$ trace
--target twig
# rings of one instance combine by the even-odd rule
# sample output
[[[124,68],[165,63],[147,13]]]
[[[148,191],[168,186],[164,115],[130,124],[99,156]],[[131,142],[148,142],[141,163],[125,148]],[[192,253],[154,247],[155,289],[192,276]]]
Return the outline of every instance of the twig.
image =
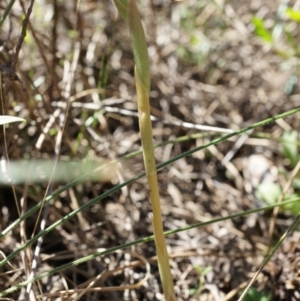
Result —
[[[16,65],[18,61],[19,53],[21,49],[23,43],[26,36],[26,33],[27,27],[34,3],[34,0],[31,0],[31,2],[26,14],[26,15],[22,23],[22,29],[21,34],[18,40],[15,53],[14,58],[11,64],[11,70],[14,74],[15,73]]]
[[[31,2],[24,19],[22,22],[22,30],[18,40],[14,56],[12,61],[7,63],[6,65],[0,65],[0,70],[4,71],[3,76],[8,78],[12,81],[17,81],[21,83],[22,83],[21,79],[18,76],[15,72],[16,72],[16,67],[18,60],[20,51],[22,47],[22,45],[26,36],[26,33],[27,27],[32,10],[34,4],[34,0],[31,0]]]
[[[62,138],[65,128],[68,114],[70,106],[70,94],[75,72],[79,57],[80,51],[80,43],[76,42],[74,46],[74,55],[68,78],[64,93],[64,97],[67,102],[67,106],[65,110],[65,114],[64,119],[62,123],[61,129],[58,134],[56,142],[55,149],[54,164],[51,177],[50,178],[49,185],[47,188],[45,196],[51,195],[53,191],[53,178],[56,168],[58,160],[60,153]],[[31,273],[29,277],[29,280],[34,278],[37,268],[40,251],[43,241],[43,236],[39,237],[37,245],[34,253],[34,257],[32,263],[32,268]],[[39,217],[41,213],[43,207],[44,208],[41,220],[40,227],[40,233],[45,230],[47,216],[48,216],[49,203],[45,203],[46,196],[42,202],[41,210],[39,211]],[[29,282],[26,289],[25,301],[27,301],[32,287],[32,282]],[[80,0],[77,0],[76,8],[77,8],[76,12],[78,15],[79,9]],[[77,21],[75,24],[75,29],[76,27]]]

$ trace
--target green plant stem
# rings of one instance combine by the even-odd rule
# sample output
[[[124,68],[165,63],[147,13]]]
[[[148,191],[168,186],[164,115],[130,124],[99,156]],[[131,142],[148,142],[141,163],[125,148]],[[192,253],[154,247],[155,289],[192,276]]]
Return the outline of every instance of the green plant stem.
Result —
[[[173,282],[165,238],[163,230],[162,214],[161,210],[159,190],[158,185],[156,163],[154,153],[153,138],[150,111],[149,95],[150,91],[150,70],[147,46],[144,32],[138,10],[136,5],[135,0],[128,0],[127,3],[125,23],[127,21],[129,28],[132,46],[135,62],[135,79],[137,94],[139,121],[145,169],[149,188],[149,192],[153,215],[152,222],[154,236],[160,276],[164,294],[166,301],[176,301]]]
[[[16,0],[11,0],[9,4],[7,6],[2,16],[1,18],[0,16],[0,28],[1,28],[9,13],[10,12],[15,1]]]
[[[9,294],[23,287],[32,282],[38,281],[45,277],[50,276],[56,273],[60,272],[64,270],[86,262],[101,256],[107,255],[119,250],[127,248],[135,245],[149,242],[154,240],[154,235],[144,238],[125,244],[118,246],[113,247],[106,250],[102,252],[98,252],[79,259],[66,264],[60,266],[50,271],[45,272],[33,278],[34,279],[27,280],[1,292],[0,293],[0,298]],[[195,228],[205,227],[212,224],[223,221],[231,219],[237,218],[251,214],[272,209],[279,206],[280,207],[289,204],[299,202],[299,196],[290,200],[285,201],[281,203],[274,204],[267,206],[246,211],[223,217],[218,218],[205,222],[197,223],[178,229],[167,231],[163,235],[168,236],[189,230]]]

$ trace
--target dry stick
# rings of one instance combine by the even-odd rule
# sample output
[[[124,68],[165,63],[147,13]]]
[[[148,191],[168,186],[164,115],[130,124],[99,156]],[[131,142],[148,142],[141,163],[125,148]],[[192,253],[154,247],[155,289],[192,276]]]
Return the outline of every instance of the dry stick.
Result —
[[[55,172],[58,159],[60,153],[60,149],[62,140],[62,136],[64,131],[70,106],[69,102],[71,87],[78,60],[80,51],[80,47],[79,43],[75,43],[75,49],[74,56],[71,68],[68,82],[66,86],[65,93],[65,98],[67,101],[68,105],[66,109],[64,121],[61,130],[58,135],[56,142],[55,152],[54,165],[48,188],[47,187],[46,195],[48,196],[52,193],[53,181],[53,176]],[[32,271],[29,279],[32,279],[34,277],[37,267],[38,258],[40,253],[41,246],[43,241],[42,235],[38,240],[34,255],[34,258],[32,264]],[[49,203],[47,203],[44,209],[40,227],[40,232],[44,231],[49,208]],[[26,293],[29,294],[32,286],[32,282],[27,286]],[[28,301],[28,295],[27,295],[25,300]],[[40,207],[43,208],[43,205]],[[45,197],[44,199],[43,201],[45,201]]]
[[[49,64],[48,60],[44,52],[45,52],[45,45],[41,45],[40,39],[39,39],[35,29],[34,29],[32,24],[30,23],[32,22],[28,22],[28,26],[29,28],[34,41],[38,49],[44,64],[45,64],[47,71],[47,73],[51,74],[51,68]]]
[[[5,111],[4,98],[3,88],[2,77],[2,73],[0,70],[0,115],[5,115]],[[1,127],[0,125],[1,132],[2,130],[3,138],[4,140],[5,138],[5,127],[3,124]],[[4,154],[5,149],[3,149],[2,157]],[[1,139],[0,141],[1,144]],[[1,138],[1,135],[0,137]]]
[[[5,72],[5,76],[9,78],[12,81],[20,81],[18,82],[23,83],[16,73],[16,66],[19,58],[19,54],[22,47],[22,45],[26,36],[26,33],[27,27],[32,10],[34,2],[34,0],[31,0],[30,4],[24,19],[22,23],[22,28],[20,36],[18,40],[14,56],[13,55],[13,60],[5,65],[0,65],[0,69],[4,71]],[[21,4],[21,6],[23,5],[22,0],[20,0]],[[11,1],[12,5],[15,1]]]
[[[27,26],[29,22],[30,15],[34,4],[34,0],[31,0],[31,2],[28,9],[24,19],[23,22],[21,34],[17,43],[15,55],[10,67],[11,69],[12,75],[13,73],[15,78],[16,77],[15,73],[16,67],[18,60],[19,53],[26,35]],[[31,274],[30,272],[29,279],[30,279],[34,277],[34,272],[37,266],[37,260],[40,249],[39,240],[38,242],[35,251],[31,268]],[[31,296],[30,300],[35,299],[35,295],[31,293],[31,289],[32,285],[29,284],[26,289],[25,294],[25,300],[27,301],[29,297],[30,296]],[[20,3],[24,10],[24,3],[20,0]],[[44,229],[45,227],[45,220],[42,220],[41,225],[44,221]]]
[[[154,121],[158,121],[163,123],[163,124],[181,127],[186,128],[195,129],[204,131],[208,131],[224,133],[230,133],[234,132],[233,130],[224,128],[209,126],[205,125],[195,124],[178,120],[171,121],[158,118],[152,115],[150,115],[151,120]],[[99,105],[97,109],[103,108],[105,111],[114,113],[118,113],[127,116],[131,116],[138,117],[138,113],[135,112],[130,110],[112,107],[108,107]]]
[[[7,37],[5,39],[2,43],[0,47],[0,51],[4,50],[3,49],[7,44],[10,39],[10,38],[12,31],[13,27],[12,29],[13,25],[12,27],[12,19],[13,18],[9,17],[9,27]],[[0,23],[0,27],[1,29],[1,25]],[[1,24],[1,19],[0,22]],[[8,11],[10,11],[9,9]]]
[[[49,196],[52,192],[53,184],[53,178],[56,168],[60,152],[61,145],[63,133],[66,125],[67,119],[68,114],[70,106],[70,100],[71,88],[73,80],[79,57],[80,49],[80,45],[77,41],[75,44],[74,56],[69,74],[68,81],[65,90],[64,97],[67,102],[67,106],[65,112],[63,124],[59,133],[56,141],[55,152],[54,164],[48,187],[45,195]],[[29,279],[33,278],[36,272],[38,260],[42,243],[44,238],[41,236],[38,240],[36,248],[34,254],[32,265],[32,270]],[[48,214],[49,206],[48,202],[44,208],[43,215],[40,226],[40,232],[44,231]],[[28,301],[29,294],[32,287],[32,283],[29,283],[26,289],[25,301]],[[78,14],[80,0],[77,0],[76,11]],[[43,202],[46,201],[44,197]],[[43,207],[42,203],[41,210]],[[75,27],[76,29],[76,22]]]
[[[246,141],[252,133],[253,133],[254,129],[251,129],[239,137],[238,138],[235,143],[231,150],[225,155],[221,162],[225,167],[233,157]],[[271,102],[263,111],[259,113],[259,114],[256,119],[255,117],[256,122],[260,120],[261,120],[261,116],[266,112],[269,112],[273,106]]]
[[[32,253],[30,248],[26,248],[20,255],[21,255],[21,259],[23,263],[23,269],[26,276],[27,277],[31,276],[30,275],[31,271],[30,263],[32,259]],[[23,195],[20,200],[20,204],[21,208],[22,209],[21,214],[25,214],[23,213],[26,212],[27,206],[27,200],[26,196],[28,187],[28,183],[26,183],[26,185],[24,189],[23,190]],[[26,230],[26,220],[24,220],[20,225],[20,234],[21,244],[26,243],[27,239]],[[30,300],[32,301],[36,300],[35,296],[34,296],[33,292],[30,292]],[[26,298],[26,290],[25,292],[25,300]],[[20,297],[18,298],[23,299],[21,295]]]
[[[11,181],[12,177],[11,178],[10,166],[11,165],[7,164],[4,166],[8,169],[4,173],[10,181],[14,199],[19,216],[21,216],[21,213],[20,208],[18,203],[16,194],[14,186]],[[2,73],[0,70],[0,115],[5,115],[5,110],[6,106],[5,105],[3,89],[2,80]],[[3,151],[3,158],[5,157],[7,163],[9,163],[8,149],[6,141],[6,136],[5,125],[2,126],[3,138],[3,142],[4,146]],[[1,125],[0,128],[1,130]],[[2,164],[2,159],[1,162]],[[4,164],[4,159],[3,162]],[[1,144],[1,140],[0,142]]]
[[[11,186],[13,193],[14,199],[19,216],[25,212],[26,210],[23,206],[24,212],[21,213],[21,210],[17,200],[17,196],[16,195],[14,186],[12,182],[12,179],[10,169],[8,151],[6,140],[6,136],[5,125],[3,125],[3,136],[4,150],[7,164],[4,166],[7,167],[7,171],[6,176],[8,177],[10,184],[11,182]],[[5,115],[4,95],[3,91],[2,80],[2,73],[0,70],[0,113],[1,115]],[[25,239],[25,220],[22,224],[21,222],[21,228],[20,232],[21,238],[24,237]],[[26,271],[26,263],[28,262],[26,256],[26,251],[22,254],[22,258]],[[25,243],[25,240],[22,242]],[[22,232],[24,235],[22,236]]]
[[[116,267],[112,270],[105,270],[97,276],[93,278],[88,280],[77,287],[73,289],[58,291],[60,292],[49,293],[45,294],[45,297],[51,298],[60,296],[64,295],[68,295],[69,300],[75,300],[79,298],[83,294],[87,292],[110,292],[130,290],[135,290],[139,288],[149,279],[151,272],[150,262],[156,262],[158,258],[154,257],[150,258],[150,260],[146,258],[135,252],[130,252],[133,257],[137,257],[139,259],[128,264]],[[112,276],[117,275],[122,271],[128,269],[132,269],[141,266],[145,266],[146,272],[145,276],[139,282],[132,284],[126,285],[112,286],[98,287],[94,287],[100,280],[103,282],[108,278]],[[74,297],[69,295],[77,293],[80,293],[80,296]],[[37,296],[37,298],[42,299],[42,296]]]
[[[146,269],[146,274],[144,278],[137,283],[123,286],[120,286],[119,289],[127,290],[140,288],[149,278],[151,273],[150,264],[145,257],[135,252],[132,252],[131,256],[132,255],[138,258],[140,262],[144,264]],[[100,274],[89,282],[88,284],[81,292],[76,298],[72,298],[73,301],[79,300],[80,297],[87,292],[93,290],[92,286],[94,286],[103,277],[102,281],[109,276],[114,274],[117,270],[121,271],[122,270],[130,267],[130,265],[126,265],[122,267],[120,267],[112,271],[105,271]],[[102,292],[103,291],[107,288],[101,288]],[[110,291],[112,291],[112,287],[109,287]],[[79,291],[78,289],[74,290],[78,293]],[[95,288],[96,291],[99,288]],[[71,298],[72,296],[68,297]]]
[[[57,76],[55,72],[56,65],[57,61],[58,61],[56,56],[57,42],[57,30],[58,16],[58,12],[59,12],[57,0],[53,0],[53,18],[52,37],[52,50],[51,48],[52,53],[52,57],[51,76],[51,98],[54,99],[55,97],[56,92],[58,92],[59,94],[58,81]]]
[[[18,61],[20,51],[22,47],[23,42],[25,38],[26,34],[27,27],[32,10],[34,4],[34,0],[32,0],[30,4],[24,19],[23,21],[22,30],[17,44],[15,53],[12,62],[8,63],[8,65],[4,69],[10,80],[16,80],[22,83],[22,82],[16,74],[15,72],[17,63]],[[29,296],[30,290],[25,292],[25,299],[27,300]],[[27,262],[26,256],[24,253],[25,257],[23,259]],[[21,6],[23,6],[22,0],[21,2]],[[34,295],[32,295],[32,298],[34,298]],[[1,66],[2,68],[3,70],[3,66]],[[23,197],[23,201],[25,200]]]
[[[26,36],[26,33],[27,27],[32,10],[34,4],[34,0],[31,0],[31,2],[28,9],[24,19],[22,22],[23,23],[22,28],[21,34],[18,40],[15,53],[14,58],[11,64],[11,70],[15,72],[17,62],[18,62],[19,53],[21,49],[23,42]]]

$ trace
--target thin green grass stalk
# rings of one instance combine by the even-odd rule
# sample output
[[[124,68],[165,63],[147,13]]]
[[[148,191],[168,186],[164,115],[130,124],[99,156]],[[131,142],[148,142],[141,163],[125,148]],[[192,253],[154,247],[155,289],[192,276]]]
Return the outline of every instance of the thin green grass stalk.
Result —
[[[1,28],[9,13],[10,12],[15,1],[16,0],[11,0],[9,4],[7,6],[2,16],[1,18],[0,16],[0,28]]]
[[[73,211],[67,215],[50,226],[43,232],[40,233],[25,244],[11,254],[7,255],[7,259],[0,261],[0,266],[4,265],[9,260],[19,253],[25,248],[36,241],[39,237],[38,235],[44,235],[48,233],[54,229],[65,221],[73,217],[78,213],[86,209],[101,200],[122,188],[145,176],[145,171],[136,176],[116,186],[99,196],[89,201],[83,205],[79,208]],[[241,134],[257,127],[265,125],[274,121],[291,115],[296,113],[300,111],[300,107],[297,108],[261,121],[232,133],[213,140],[205,144],[185,152],[157,165],[157,169],[159,170],[168,165],[176,161],[208,147],[214,145],[230,138]],[[4,237],[8,233],[18,225],[24,220],[31,215],[41,207],[42,201],[32,208],[19,218],[1,233],[0,234],[0,238]],[[46,198],[45,203],[51,201],[61,193],[66,190],[83,181],[85,176],[80,178],[59,189],[53,194]]]
[[[29,283],[38,281],[45,277],[53,275],[67,269],[94,259],[98,257],[110,254],[116,251],[130,247],[136,245],[149,242],[154,240],[154,235],[144,238],[128,243],[110,248],[102,252],[98,252],[76,260],[66,264],[60,266],[52,270],[43,273],[37,276],[30,280],[27,280],[16,285],[4,291],[0,292],[0,298],[1,298],[25,286]],[[193,229],[194,228],[207,227],[205,226],[211,225],[218,222],[225,221],[230,219],[239,218],[251,214],[272,209],[279,206],[280,207],[288,204],[295,203],[299,202],[300,198],[296,197],[289,200],[280,203],[274,204],[259,208],[253,209],[246,211],[223,217],[218,218],[205,222],[196,223],[188,226],[173,230],[167,231],[163,235],[168,236],[175,234]],[[277,244],[272,252],[272,255],[278,247]],[[280,239],[279,243],[282,241]]]

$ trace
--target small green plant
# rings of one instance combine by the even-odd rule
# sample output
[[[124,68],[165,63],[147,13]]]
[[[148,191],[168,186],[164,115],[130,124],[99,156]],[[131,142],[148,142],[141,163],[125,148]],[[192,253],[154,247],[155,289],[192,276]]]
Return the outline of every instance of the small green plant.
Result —
[[[287,7],[285,12],[287,16],[288,16],[290,20],[300,23],[300,11],[298,10],[296,10],[290,7]]]
[[[285,94],[290,95],[294,94],[297,88],[299,73],[299,67],[298,69],[300,50],[296,31],[294,30],[295,24],[300,22],[300,11],[287,6],[286,2],[282,2],[277,11],[277,17],[275,21],[271,26],[267,26],[265,20],[258,16],[252,16],[252,24],[254,27],[254,33],[266,43],[272,46],[272,48],[277,54],[285,59],[285,61],[282,65],[282,69],[292,69],[291,76],[287,79],[285,87]]]
[[[297,131],[293,131],[291,132],[284,132],[282,136],[282,155],[287,159],[290,161],[290,165],[293,169],[295,167],[299,160],[298,144],[299,144],[298,136],[298,132]]]
[[[264,20],[256,16],[255,15],[252,19],[252,23],[254,26],[255,30],[255,34],[268,43],[273,41],[272,33],[267,29],[265,24]]]
[[[267,293],[262,291],[258,291],[257,289],[252,287],[249,291],[247,295],[245,296],[244,301],[271,301],[271,294],[267,294]]]
[[[205,9],[209,4],[215,8],[216,4],[206,0],[204,1],[199,1],[196,6],[195,4],[192,8],[185,3],[181,3],[178,7],[178,12],[180,19],[179,23],[180,29],[186,33],[188,40],[183,44],[178,46],[176,50],[178,57],[187,62],[190,62],[196,65],[200,65],[204,63],[207,58],[212,50],[213,46],[208,34],[205,32],[208,26],[205,21],[203,25],[201,20],[199,22],[199,15],[202,14]],[[220,27],[220,24],[213,23],[215,27]],[[216,19],[221,20],[221,18],[214,18],[214,22]]]
[[[200,266],[196,265],[194,268],[196,272],[197,273],[199,278],[198,283],[198,287],[197,289],[195,288],[189,290],[190,295],[193,295],[193,297],[196,297],[200,295],[204,287],[205,276],[211,271],[212,271],[212,267],[210,266],[204,268]]]
[[[280,140],[282,141],[282,148],[281,152],[283,157],[288,160],[290,168],[295,168],[299,160],[299,154],[298,149],[299,143],[297,130],[290,132],[284,132]],[[275,204],[279,198],[282,193],[282,189],[280,185],[276,183],[272,182],[262,182],[258,187],[256,192],[256,196],[261,200],[268,204]],[[293,194],[286,194],[285,197],[288,198],[296,196],[299,196],[300,182],[300,173],[292,180],[292,186],[296,192]],[[295,215],[298,215],[300,210],[300,204],[296,203],[294,204],[290,204],[282,207],[282,211],[283,210],[289,211]],[[290,177],[290,172],[284,166],[280,169],[280,173],[288,180]]]

